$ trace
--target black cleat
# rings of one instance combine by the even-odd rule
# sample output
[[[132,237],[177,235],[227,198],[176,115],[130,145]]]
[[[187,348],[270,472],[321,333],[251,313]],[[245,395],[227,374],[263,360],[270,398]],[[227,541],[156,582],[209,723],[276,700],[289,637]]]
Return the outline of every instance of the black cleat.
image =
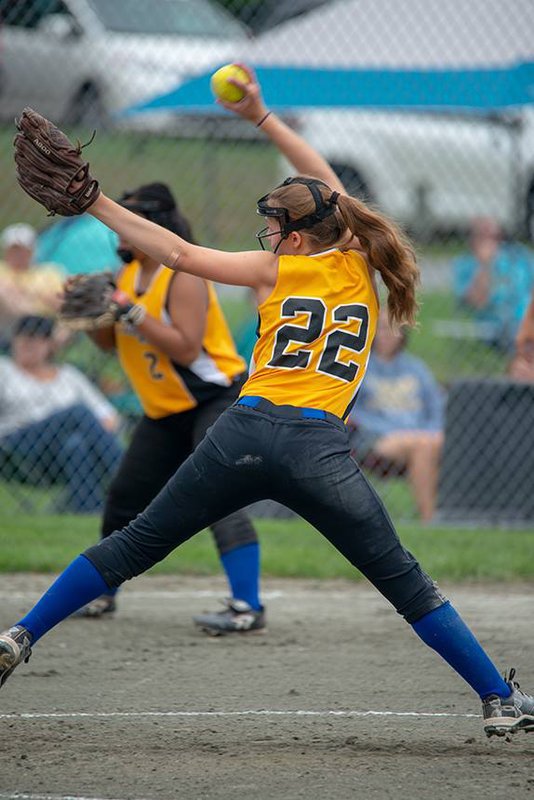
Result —
[[[247,602],[237,599],[224,600],[225,609],[219,612],[209,613],[193,617],[193,622],[206,633],[213,636],[218,636],[237,633],[265,632],[266,628],[265,608],[263,606],[258,610],[254,610]]]
[[[22,661],[27,662],[31,654],[31,635],[23,626],[14,626],[0,634],[0,687],[2,686],[14,670]]]
[[[515,669],[511,669],[508,678],[505,674],[505,679],[511,691],[511,695],[507,698],[502,698],[496,695],[491,695],[483,700],[483,707],[484,729],[488,737],[497,736],[502,737],[517,733],[522,730],[526,732],[534,732],[534,697],[526,694],[520,690],[519,684],[514,681]]]

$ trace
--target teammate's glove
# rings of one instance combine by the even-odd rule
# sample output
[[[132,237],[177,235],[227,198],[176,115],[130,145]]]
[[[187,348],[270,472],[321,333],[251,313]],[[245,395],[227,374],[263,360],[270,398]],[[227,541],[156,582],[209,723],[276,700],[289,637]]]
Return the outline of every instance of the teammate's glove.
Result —
[[[131,304],[127,295],[116,288],[112,273],[106,272],[87,275],[82,274],[71,277],[65,284],[63,300],[59,312],[59,320],[73,330],[92,330],[111,326],[118,322],[137,325],[143,321],[145,314],[145,309],[141,306]]]
[[[50,215],[59,214],[65,216],[81,215],[98,198],[100,191],[98,183],[89,173],[89,164],[81,158],[82,145],[73,145],[64,133],[48,120],[30,108],[25,108],[16,123],[18,131],[14,140],[18,182],[24,191],[46,208]]]

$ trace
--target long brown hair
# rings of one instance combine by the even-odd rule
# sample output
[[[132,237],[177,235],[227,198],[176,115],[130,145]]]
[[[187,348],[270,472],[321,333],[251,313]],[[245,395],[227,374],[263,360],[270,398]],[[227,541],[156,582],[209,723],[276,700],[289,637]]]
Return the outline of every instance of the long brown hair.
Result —
[[[380,272],[388,291],[387,301],[389,318],[394,323],[414,326],[418,307],[416,291],[420,278],[413,247],[403,232],[389,219],[360,200],[346,194],[332,195],[332,189],[320,180],[316,182],[325,203],[334,202],[337,206],[336,212],[302,231],[314,245],[322,249],[336,244],[349,232],[358,239],[370,266]],[[291,183],[274,189],[268,196],[268,205],[287,209],[290,219],[295,220],[312,213],[316,205],[310,191],[304,184]]]

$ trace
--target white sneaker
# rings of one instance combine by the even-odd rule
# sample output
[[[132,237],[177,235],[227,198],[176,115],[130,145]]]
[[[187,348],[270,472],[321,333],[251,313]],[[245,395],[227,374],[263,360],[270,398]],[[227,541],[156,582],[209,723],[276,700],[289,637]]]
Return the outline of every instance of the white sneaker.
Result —
[[[495,695],[491,695],[483,700],[483,707],[484,729],[488,737],[495,736],[501,737],[516,733],[522,730],[526,732],[534,732],[534,697],[526,694],[520,690],[519,684],[514,681],[515,669],[511,669],[509,674],[505,679],[511,691],[510,697],[505,698]]]

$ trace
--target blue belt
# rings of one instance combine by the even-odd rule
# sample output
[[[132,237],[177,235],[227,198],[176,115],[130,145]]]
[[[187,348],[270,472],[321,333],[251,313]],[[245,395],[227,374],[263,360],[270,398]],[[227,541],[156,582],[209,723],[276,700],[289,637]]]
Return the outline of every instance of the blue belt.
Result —
[[[244,396],[237,400],[236,405],[240,405],[259,410],[278,414],[281,416],[286,416],[298,418],[319,419],[325,420],[330,416],[327,412],[317,409],[305,407],[299,407],[288,405],[277,405],[259,396]]]

